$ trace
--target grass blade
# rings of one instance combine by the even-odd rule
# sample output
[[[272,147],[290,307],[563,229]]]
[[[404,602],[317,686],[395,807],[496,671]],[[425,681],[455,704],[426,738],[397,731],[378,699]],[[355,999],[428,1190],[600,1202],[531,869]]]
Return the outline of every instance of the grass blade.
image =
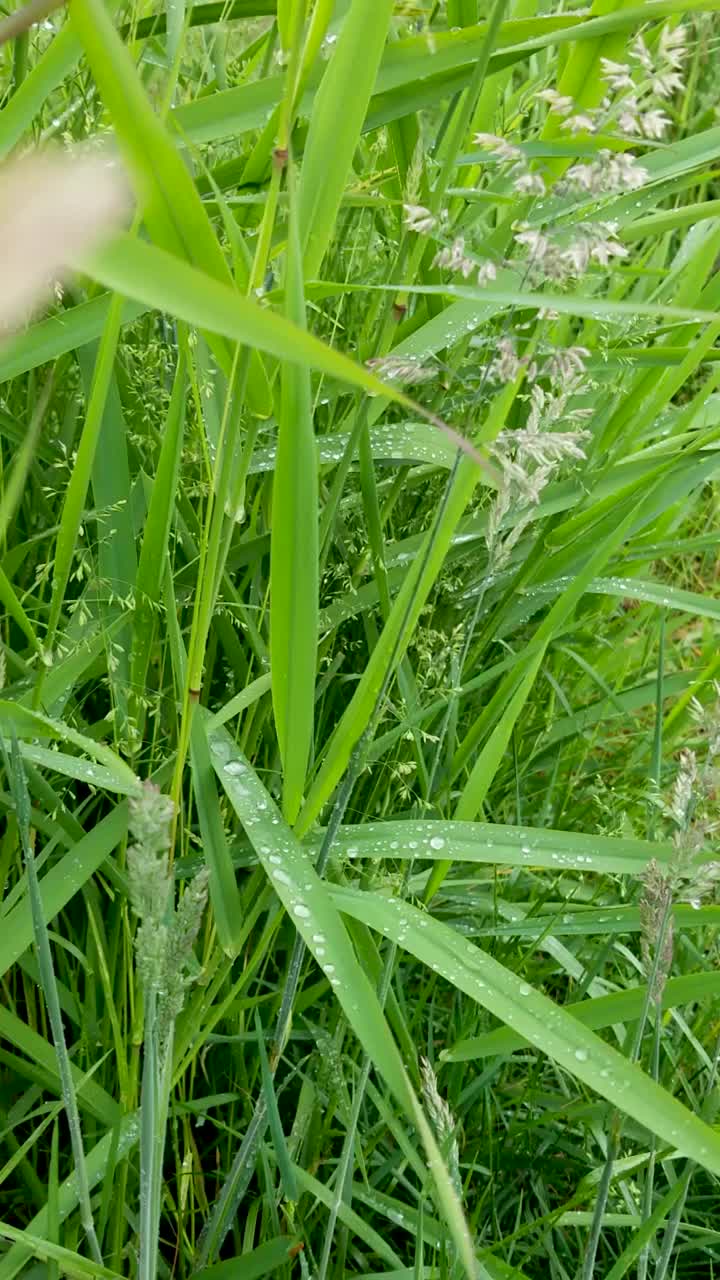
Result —
[[[673,1148],[677,1148],[712,1172],[720,1172],[720,1136],[641,1070],[553,1002],[446,925],[406,903],[357,890],[336,889],[333,896],[341,910],[391,938],[427,965],[435,967],[447,980],[524,1036],[529,1042],[614,1105],[633,1118]]]
[[[287,822],[293,826],[301,805],[313,737],[318,628],[318,482],[309,367],[283,362],[279,427],[274,479],[270,590],[271,594],[270,640],[273,707],[283,768],[283,812]],[[292,165],[288,172],[291,199],[286,287],[287,318],[300,329],[306,329],[301,256],[295,211]]]
[[[3,738],[2,747],[6,769],[11,785],[28,878],[28,892],[35,944],[38,954],[41,982],[54,1042],[62,1088],[62,1093],[68,1124],[78,1190],[78,1199],[83,1228],[94,1263],[102,1267],[102,1259],[93,1217],[81,1124],[72,1070],[66,1042],[50,943],[36,869],[30,820],[30,798],[17,740],[13,737],[9,759]]]
[[[243,823],[272,884],[304,942],[323,970],[348,1020],[402,1108],[418,1128],[427,1153],[431,1175],[468,1275],[473,1276],[476,1270],[472,1245],[461,1209],[429,1125],[415,1095],[398,1050],[387,1025],[377,996],[357,959],[345,929],[326,888],[304,849],[282,822],[274,804],[250,766],[239,755],[230,737],[220,728],[208,731],[210,752],[216,772],[238,816]]]
[[[315,98],[305,150],[298,194],[299,239],[303,252],[305,277],[311,279],[316,276],[328,246],[378,71],[394,0],[352,0],[336,45]]]

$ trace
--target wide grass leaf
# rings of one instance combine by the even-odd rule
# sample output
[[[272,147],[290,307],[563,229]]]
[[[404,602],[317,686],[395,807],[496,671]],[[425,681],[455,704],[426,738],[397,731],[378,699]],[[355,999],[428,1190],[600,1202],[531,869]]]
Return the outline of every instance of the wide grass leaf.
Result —
[[[395,387],[378,378],[367,369],[282,316],[260,305],[163,250],[124,234],[78,263],[99,281],[149,307],[167,312],[201,329],[222,335],[296,364],[308,366],[371,394],[380,395],[416,411],[420,408]]]
[[[329,243],[375,81],[394,4],[392,0],[352,0],[333,53],[315,98],[305,149],[298,195],[299,237],[304,256],[305,275],[312,280],[317,274]]]
[[[474,1256],[468,1230],[447,1171],[387,1023],[377,995],[357,957],[344,924],[324,881],[319,877],[309,855],[283,821],[273,801],[249,763],[243,759],[229,734],[222,728],[207,729],[211,757],[219,779],[291,921],[325,975],[347,1019],[400,1106],[420,1131],[437,1195],[445,1211],[448,1224],[469,1274],[475,1275]]]
[[[489,1011],[574,1076],[664,1141],[715,1174],[720,1174],[720,1136],[633,1063],[594,1034],[569,1013],[447,925],[403,901],[357,890],[334,888],[333,899],[340,910],[385,935]]]
[[[270,642],[273,709],[283,767],[283,810],[286,820],[293,826],[301,805],[313,737],[318,628],[319,555],[317,454],[314,434],[311,380],[309,366],[284,361],[282,366],[279,425],[273,491],[270,588],[271,594]],[[294,175],[291,167],[288,173],[291,202],[285,290],[287,319],[303,332],[306,328],[301,251],[294,200]]]
[[[647,996],[647,987],[641,986],[563,1006],[565,1010],[585,1026],[594,1030],[637,1020],[642,1016]],[[511,1053],[528,1045],[529,1041],[511,1027],[504,1027],[457,1043],[441,1053],[441,1059],[448,1062],[463,1061]],[[661,1006],[663,1011],[704,999],[711,1001],[716,1000],[720,991],[720,973],[702,972],[668,979],[663,988]]]
[[[541,867],[551,870],[591,870],[598,873],[640,875],[652,858],[665,865],[673,856],[674,846],[670,843],[653,843],[643,840],[498,824],[455,821],[420,821],[406,820],[344,826],[338,831],[337,842],[344,855],[352,859],[441,859],[450,857],[453,861],[511,866]]]

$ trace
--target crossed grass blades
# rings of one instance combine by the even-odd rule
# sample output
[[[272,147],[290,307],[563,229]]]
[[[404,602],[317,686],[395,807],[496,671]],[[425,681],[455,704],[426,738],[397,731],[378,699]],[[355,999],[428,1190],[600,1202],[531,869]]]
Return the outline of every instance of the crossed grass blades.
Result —
[[[607,1278],[710,1275],[717,1264],[717,1050],[716,761],[720,751],[715,563],[720,128],[714,98],[719,6],[711,0],[563,9],[529,1],[245,0],[145,9],[74,0],[68,10],[22,9],[2,29],[3,342],[0,351],[3,834],[0,1276],[375,1277]]]

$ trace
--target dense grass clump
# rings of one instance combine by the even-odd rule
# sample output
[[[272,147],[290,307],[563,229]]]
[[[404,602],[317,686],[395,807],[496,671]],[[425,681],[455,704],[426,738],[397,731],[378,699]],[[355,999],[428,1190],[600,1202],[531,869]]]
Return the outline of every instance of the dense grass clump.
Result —
[[[1,667],[0,1275],[250,1280],[254,1277],[535,1280],[710,1278],[719,1267],[718,1188],[717,770],[720,753],[716,506],[720,429],[720,128],[716,108],[718,5],[711,0],[566,5],[520,0],[173,0],[160,9],[72,0],[67,10],[14,12],[0,28],[4,285],[0,279]],[[18,154],[53,141],[71,154],[20,160]]]

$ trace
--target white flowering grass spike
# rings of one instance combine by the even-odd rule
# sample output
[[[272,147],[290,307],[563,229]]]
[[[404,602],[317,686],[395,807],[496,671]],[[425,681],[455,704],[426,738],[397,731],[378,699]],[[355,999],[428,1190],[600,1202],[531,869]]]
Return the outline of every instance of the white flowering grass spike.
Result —
[[[535,96],[545,102],[551,111],[557,114],[566,115],[570,113],[574,110],[575,104],[573,98],[559,94],[555,89],[549,88],[548,89],[539,91]]]
[[[55,286],[67,278],[76,255],[92,247],[119,227],[127,216],[130,205],[128,189],[116,162],[103,153],[45,151],[31,153],[12,161],[0,169],[0,273],[2,280],[0,299],[0,330],[12,330],[27,322],[35,311],[52,296]]]
[[[436,224],[435,216],[425,206],[413,204],[404,204],[404,224],[407,229],[418,234],[429,234],[434,228]]]
[[[503,161],[525,159],[521,148],[496,135],[485,133],[476,133],[473,138],[473,143],[489,151],[499,159]]]

